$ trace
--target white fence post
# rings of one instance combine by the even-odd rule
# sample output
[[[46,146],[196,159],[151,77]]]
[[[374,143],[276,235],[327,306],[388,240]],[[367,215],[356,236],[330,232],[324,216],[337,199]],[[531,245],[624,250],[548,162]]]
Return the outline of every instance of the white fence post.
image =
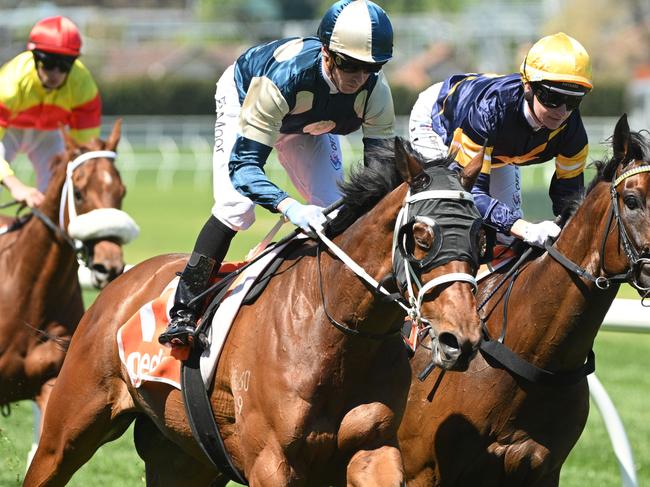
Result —
[[[623,424],[615,407],[604,387],[595,374],[588,375],[588,380],[590,395],[600,412],[611,441],[614,452],[619,464],[623,487],[638,487],[633,456],[631,448]]]
[[[170,188],[180,159],[178,147],[174,139],[168,136],[164,136],[159,139],[158,147],[162,157],[162,161],[158,170],[157,177],[157,185],[159,189],[166,190]]]

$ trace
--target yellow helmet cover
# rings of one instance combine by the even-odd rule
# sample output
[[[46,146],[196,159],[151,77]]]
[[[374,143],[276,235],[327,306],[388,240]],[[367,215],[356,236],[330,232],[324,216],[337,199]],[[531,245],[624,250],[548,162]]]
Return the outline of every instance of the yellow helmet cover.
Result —
[[[554,81],[559,82],[575,83],[590,90],[593,88],[591,63],[589,55],[585,49],[578,41],[561,32],[544,37],[535,43],[529,51],[521,66],[520,71],[524,82]]]

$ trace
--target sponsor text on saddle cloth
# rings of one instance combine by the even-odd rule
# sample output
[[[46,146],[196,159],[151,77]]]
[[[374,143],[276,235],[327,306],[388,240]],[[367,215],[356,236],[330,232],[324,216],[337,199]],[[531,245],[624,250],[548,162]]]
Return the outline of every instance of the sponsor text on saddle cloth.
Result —
[[[181,390],[180,381],[181,362],[186,356],[179,356],[169,348],[158,343],[158,337],[166,328],[170,319],[169,312],[173,304],[175,291],[179,278],[175,277],[165,288],[160,296],[141,307],[117,332],[117,339],[120,358],[127,370],[131,381],[134,387],[139,387],[149,381],[156,382],[163,382]],[[223,345],[240,306],[251,287],[266,268],[287,244],[271,250],[247,269],[232,282],[227,294],[217,309],[212,320],[212,326],[208,327],[207,334],[211,346],[202,353],[200,361],[201,374],[206,386],[210,383]],[[232,272],[245,263],[226,263],[221,266],[220,273]],[[184,355],[190,351],[186,349]]]

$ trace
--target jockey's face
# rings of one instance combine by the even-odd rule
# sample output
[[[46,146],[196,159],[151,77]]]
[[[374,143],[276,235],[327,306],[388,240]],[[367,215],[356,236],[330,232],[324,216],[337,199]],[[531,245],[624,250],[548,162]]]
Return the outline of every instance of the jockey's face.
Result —
[[[37,72],[40,80],[43,86],[48,89],[56,89],[61,87],[65,83],[68,73],[61,71],[57,68],[49,70],[44,67],[41,63],[37,63]]]
[[[38,76],[43,86],[48,89],[56,89],[60,87],[65,83],[67,76],[74,64],[76,57],[44,52],[39,50],[34,50],[33,53]]]
[[[329,52],[323,48],[323,55],[325,70],[340,92],[344,94],[352,94],[357,92],[367,81],[370,73],[363,70],[348,72],[338,68]]]
[[[560,127],[568,118],[571,114],[573,110],[568,110],[566,104],[563,104],[557,107],[553,108],[548,107],[542,104],[537,97],[538,96],[533,95],[533,113],[536,119],[545,127],[550,130],[554,130]],[[526,90],[533,90],[528,83],[526,86]]]

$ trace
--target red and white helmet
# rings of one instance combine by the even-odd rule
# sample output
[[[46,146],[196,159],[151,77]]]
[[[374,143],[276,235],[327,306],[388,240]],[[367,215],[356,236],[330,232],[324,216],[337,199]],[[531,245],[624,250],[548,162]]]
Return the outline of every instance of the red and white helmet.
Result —
[[[80,32],[75,24],[69,18],[62,16],[56,16],[43,19],[36,23],[30,33],[27,45],[28,50],[38,50],[44,52],[69,56],[79,56],[82,43]]]

